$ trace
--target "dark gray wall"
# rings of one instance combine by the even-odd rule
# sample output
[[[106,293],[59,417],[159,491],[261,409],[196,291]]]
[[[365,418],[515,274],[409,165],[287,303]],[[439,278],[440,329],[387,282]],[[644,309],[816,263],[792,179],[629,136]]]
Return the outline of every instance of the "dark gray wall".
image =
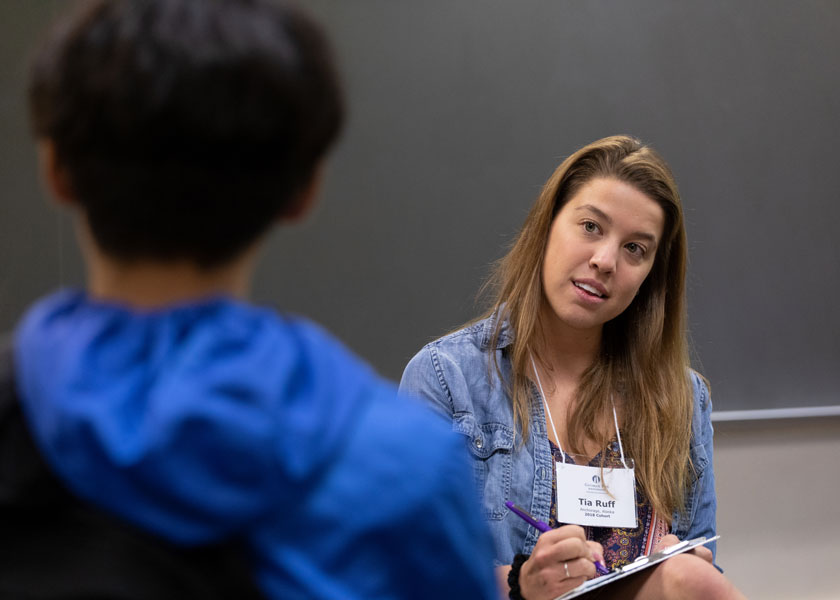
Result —
[[[278,232],[270,241],[256,282],[255,299],[308,315],[326,325],[389,377],[398,378],[404,364],[423,343],[477,314],[475,295],[493,260],[500,258],[545,179],[562,158],[589,141],[614,133],[632,133],[655,145],[672,164],[683,194],[690,240],[690,319],[698,366],[711,380],[717,410],[840,404],[840,241],[840,166],[834,150],[840,135],[840,4],[834,0],[579,1],[437,0],[418,2],[383,0],[320,0],[307,2],[332,34],[342,62],[350,100],[350,123],[329,167],[321,206],[303,226]],[[10,328],[28,302],[57,285],[80,284],[82,272],[69,219],[48,206],[37,180],[34,147],[27,137],[23,99],[24,57],[37,32],[63,1],[7,0],[0,5],[0,171],[4,196],[0,211],[0,326]]]

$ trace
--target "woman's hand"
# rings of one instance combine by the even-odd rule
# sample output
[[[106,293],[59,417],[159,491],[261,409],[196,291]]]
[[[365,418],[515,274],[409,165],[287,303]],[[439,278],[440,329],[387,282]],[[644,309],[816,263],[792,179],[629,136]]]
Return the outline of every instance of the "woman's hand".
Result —
[[[661,539],[654,549],[654,552],[657,552],[680,542],[680,541],[674,534],[668,534]],[[702,558],[711,564],[713,564],[713,556],[711,550],[705,546],[699,546],[688,552],[694,554],[699,557]]]
[[[567,525],[541,534],[529,559],[523,563],[519,576],[521,595],[528,600],[551,600],[576,587],[596,575],[594,561],[603,561],[603,548],[599,543],[586,541],[583,528],[575,525]]]

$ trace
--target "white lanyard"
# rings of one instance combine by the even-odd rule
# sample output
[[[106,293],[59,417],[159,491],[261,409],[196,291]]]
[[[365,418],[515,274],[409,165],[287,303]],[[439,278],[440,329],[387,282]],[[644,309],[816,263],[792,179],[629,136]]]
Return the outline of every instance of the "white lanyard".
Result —
[[[623,469],[600,468],[565,462],[566,455],[563,450],[539,376],[533,356],[529,355],[549,421],[562,456],[562,461],[556,464],[557,493],[555,502],[558,520],[565,523],[610,527],[635,528],[637,524],[634,466],[628,466],[624,455],[614,402],[611,397],[614,421]]]
[[[560,440],[546,399],[546,395],[543,389],[536,365],[532,354],[529,354],[533,369],[548,418],[564,463],[565,463],[565,453],[562,448]],[[629,468],[625,460],[619,429],[617,421],[617,416],[614,404],[611,396],[612,411],[614,417],[614,421],[620,453],[621,461],[625,468]]]

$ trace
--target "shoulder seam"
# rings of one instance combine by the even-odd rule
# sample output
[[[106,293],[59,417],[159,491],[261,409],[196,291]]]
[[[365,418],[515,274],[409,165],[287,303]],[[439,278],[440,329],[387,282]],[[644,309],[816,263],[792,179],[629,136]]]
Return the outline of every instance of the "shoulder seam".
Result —
[[[430,357],[440,386],[443,392],[445,393],[450,406],[450,410],[454,413],[455,408],[453,399],[449,388],[445,380],[436,346],[430,345],[429,350]]]

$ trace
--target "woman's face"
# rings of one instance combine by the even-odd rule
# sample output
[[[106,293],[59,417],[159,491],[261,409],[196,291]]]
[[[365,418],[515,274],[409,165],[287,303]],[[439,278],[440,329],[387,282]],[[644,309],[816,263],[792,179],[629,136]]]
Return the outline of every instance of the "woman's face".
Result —
[[[663,232],[664,212],[655,201],[629,184],[610,178],[596,178],[586,183],[563,206],[552,223],[542,270],[542,282],[551,328],[599,334],[603,324],[619,315],[629,306],[652,267]]]

